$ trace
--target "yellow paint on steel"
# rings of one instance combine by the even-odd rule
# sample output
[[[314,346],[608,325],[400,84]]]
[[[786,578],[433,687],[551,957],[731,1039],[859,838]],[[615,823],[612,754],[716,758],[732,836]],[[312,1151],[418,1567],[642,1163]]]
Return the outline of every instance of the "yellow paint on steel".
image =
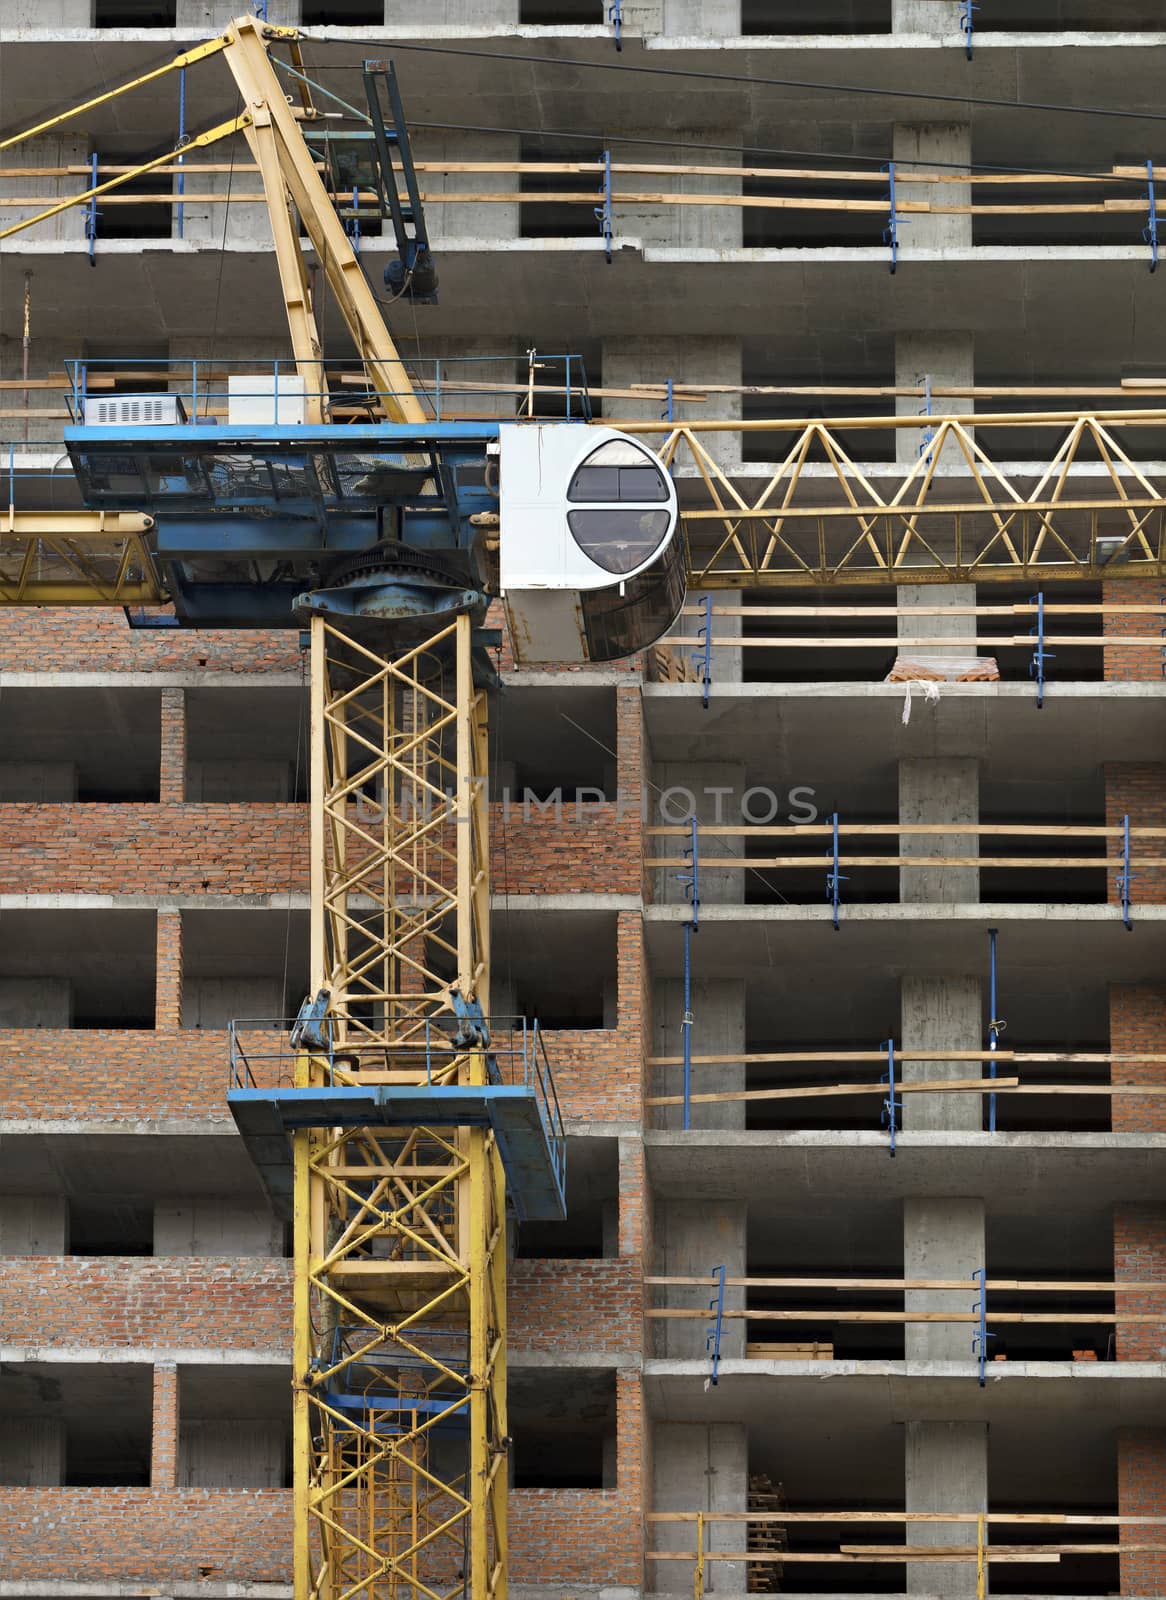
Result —
[[[435,1594],[506,1600],[505,1179],[493,1134],[485,1130],[370,1127],[321,1131],[306,1136],[306,1202],[297,1205],[296,1269],[297,1413],[295,1580],[296,1600],[415,1600]],[[470,985],[466,1000],[488,1000],[487,901],[472,891],[487,878],[485,699],[471,680],[469,618],[460,618],[419,648],[394,656],[318,617],[312,625],[312,985],[327,992],[333,1057],[301,1056],[298,1082],[486,1082],[485,1052],[452,1044],[429,1025],[449,1009],[451,969]],[[365,1409],[338,1408],[329,1395],[363,1393]],[[449,1449],[449,1428],[463,1428],[464,1457]],[[434,1429],[444,1425],[442,1452],[430,1448]]]
[[[226,59],[253,123],[247,134],[262,174],[273,224],[281,229],[290,201],[303,223],[340,312],[378,394],[386,420],[408,423],[427,420],[355,252],[304,140],[299,118],[290,106],[269,57],[264,24],[253,18],[238,18],[227,32]],[[303,293],[300,267],[280,258],[280,276],[290,314],[303,321],[297,308]],[[279,181],[273,176],[272,166],[278,166]],[[293,343],[297,337],[293,320]]]
[[[96,109],[118,97],[168,74],[195,64],[222,51],[227,45],[227,36],[221,35],[182,53],[163,65],[73,107],[0,142],[0,151],[10,148],[62,126],[69,121]]]

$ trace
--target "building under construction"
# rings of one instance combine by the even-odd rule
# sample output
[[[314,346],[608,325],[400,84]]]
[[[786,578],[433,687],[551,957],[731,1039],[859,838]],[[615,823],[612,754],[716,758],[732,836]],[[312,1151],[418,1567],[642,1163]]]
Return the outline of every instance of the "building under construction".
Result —
[[[0,407],[6,481],[0,561],[0,1599],[634,1600],[641,1595],[1165,1596],[1166,1581],[1166,343],[1162,4],[1143,0],[273,0],[240,32],[235,0],[0,0]],[[387,417],[458,475],[480,550],[506,553],[507,438],[626,436],[587,500],[660,502],[678,522],[686,602],[646,651],[541,649],[505,607],[433,631],[452,651],[436,689],[413,652],[378,658],[324,621],[262,628],[246,597],[328,585],[313,518],[358,541],[370,500],[396,495],[398,550],[429,488],[404,455],[343,480],[341,426],[360,439]],[[234,471],[230,517],[173,534],[158,506],[214,489],[241,426],[275,440]],[[321,428],[352,527],[275,452],[280,425]],[[265,26],[285,91],[274,100],[200,43],[245,35],[263,73]],[[286,130],[277,171],[263,130],[296,125],[330,200],[322,225]],[[295,573],[255,550],[285,501],[298,517]],[[345,1008],[301,1011],[338,943],[347,950]],[[402,1141],[409,1093],[457,1107]],[[400,366],[353,330],[384,315]],[[503,1088],[538,1100],[533,1123],[505,1122]],[[293,1092],[325,1097],[310,1124],[287,1121]],[[190,447],[129,448],[155,424]]]

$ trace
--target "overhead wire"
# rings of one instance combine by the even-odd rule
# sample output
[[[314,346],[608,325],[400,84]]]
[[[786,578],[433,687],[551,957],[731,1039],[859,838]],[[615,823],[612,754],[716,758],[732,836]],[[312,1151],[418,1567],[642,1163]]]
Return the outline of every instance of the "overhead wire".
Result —
[[[608,61],[532,54],[519,51],[482,51],[450,45],[424,44],[392,40],[391,50],[468,58],[478,61],[509,61],[529,65],[540,65],[739,85],[757,88],[782,88],[830,93],[836,95],[922,101],[929,103],[1028,111],[1059,115],[1094,116],[1124,120],[1166,122],[1166,112],[1140,112],[1119,108],[1032,101],[897,88],[717,72],[708,69],[654,66],[622,61]],[[386,41],[357,41],[353,43],[385,50]],[[318,41],[315,35],[305,31],[304,37]]]
[[[740,154],[743,147],[753,155],[870,165],[877,169],[891,158],[887,155],[852,153],[841,155],[798,148],[717,143],[713,141],[612,133],[605,130],[570,130],[417,120],[410,117],[409,126],[416,129],[531,138],[559,139],[608,147],[623,146],[689,151]],[[896,161],[897,166],[949,171],[974,177],[978,173],[1075,178],[1086,180],[1139,182],[1143,179],[1116,180],[1113,173],[1084,168],[1055,167],[982,162],[974,163],[928,159]],[[342,107],[357,121],[368,126],[371,119],[321,82],[276,59],[277,67]],[[333,70],[357,70],[351,62]],[[742,79],[750,83],[761,80]],[[1010,106],[1020,103],[1001,102]]]

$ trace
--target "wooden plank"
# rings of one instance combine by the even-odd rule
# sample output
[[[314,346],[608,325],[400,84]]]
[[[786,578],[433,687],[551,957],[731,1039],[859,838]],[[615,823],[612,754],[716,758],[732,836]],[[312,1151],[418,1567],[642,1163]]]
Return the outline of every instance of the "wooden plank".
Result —
[[[838,864],[853,868],[893,868],[920,869],[943,867],[1013,869],[1101,870],[1124,865],[1124,856],[1045,857],[1015,857],[924,855],[859,855],[840,854]],[[744,865],[754,869],[812,869],[821,873],[824,863],[820,857],[807,855],[774,857],[710,857],[702,854],[699,870],[741,870]],[[646,868],[675,870],[692,864],[686,857],[649,857],[643,862]],[[1131,856],[1132,867],[1166,867],[1166,857]]]
[[[681,1511],[648,1511],[644,1519],[650,1522],[673,1523],[696,1522],[698,1515],[706,1523],[727,1523],[757,1521],[768,1521],[815,1524],[828,1523],[902,1523],[977,1524],[982,1520],[988,1526],[1018,1524],[1060,1526],[1166,1526],[1166,1515],[1146,1515],[1075,1513],[876,1511],[783,1511],[779,1512]]]
[[[887,1094],[887,1083],[863,1084],[838,1084],[822,1086],[798,1086],[769,1089],[689,1094],[689,1104],[835,1097],[862,1094]],[[961,1080],[944,1080],[896,1083],[896,1092],[925,1093],[940,1091],[966,1093],[1007,1092],[1021,1087],[1017,1078],[998,1077]],[[686,1098],[682,1095],[645,1097],[645,1105],[683,1105]],[[1099,1087],[1091,1092],[1106,1093],[1105,1087]]]
[[[972,1051],[910,1050],[896,1048],[896,1060],[903,1061],[987,1062],[1023,1064],[1166,1064],[1166,1054],[1085,1053],[1071,1052],[1018,1052],[1005,1049]],[[885,1049],[858,1051],[741,1052],[734,1054],[699,1054],[691,1057],[692,1066],[752,1064],[867,1062],[886,1062],[887,1053]],[[684,1064],[684,1056],[655,1056],[647,1058],[649,1066],[675,1066]]]
[[[944,1291],[961,1292],[968,1289],[970,1279],[917,1279],[782,1277],[751,1277],[725,1277],[726,1287],[762,1288],[807,1288],[871,1292]],[[993,1292],[1130,1293],[1166,1292],[1166,1279],[1150,1282],[1054,1280],[1015,1280],[990,1277],[988,1286]],[[668,1287],[677,1286],[707,1288],[713,1280],[708,1276],[646,1276],[643,1281],[647,1287]]]
[[[720,1314],[724,1320],[900,1325],[921,1323],[970,1324],[980,1322],[979,1312],[972,1311],[790,1310],[726,1309]],[[1094,1312],[996,1312],[989,1310],[987,1320],[990,1325],[1112,1325],[1163,1326],[1166,1322],[1166,1309],[1160,1314]],[[644,1317],[655,1320],[709,1320],[709,1309],[665,1308],[647,1308]]]

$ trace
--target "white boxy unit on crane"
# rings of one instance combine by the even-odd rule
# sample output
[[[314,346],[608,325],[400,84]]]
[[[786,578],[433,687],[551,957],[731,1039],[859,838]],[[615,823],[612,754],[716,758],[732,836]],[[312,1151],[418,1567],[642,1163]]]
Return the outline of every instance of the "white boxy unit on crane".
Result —
[[[599,663],[630,655],[659,639],[676,618],[684,601],[685,571],[675,485],[657,457],[639,441],[614,429],[554,424],[504,424],[500,432],[501,585],[516,662],[522,665]]]

